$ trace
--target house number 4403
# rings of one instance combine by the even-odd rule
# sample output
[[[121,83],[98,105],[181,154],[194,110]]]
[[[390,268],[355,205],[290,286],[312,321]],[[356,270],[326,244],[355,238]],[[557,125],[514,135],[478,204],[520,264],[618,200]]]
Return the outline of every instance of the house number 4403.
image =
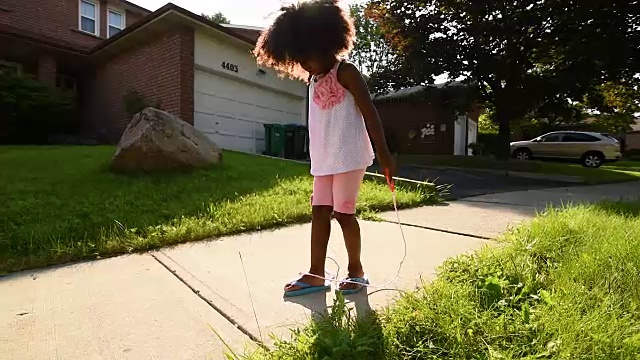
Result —
[[[230,71],[238,73],[238,66],[227,62],[223,62],[222,64],[222,68],[227,70]]]

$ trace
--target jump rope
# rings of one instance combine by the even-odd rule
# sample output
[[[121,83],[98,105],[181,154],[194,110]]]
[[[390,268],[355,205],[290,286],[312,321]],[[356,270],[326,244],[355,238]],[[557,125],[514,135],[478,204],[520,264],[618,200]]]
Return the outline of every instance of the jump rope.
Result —
[[[396,273],[392,279],[383,285],[374,285],[352,281],[346,279],[338,280],[338,276],[340,272],[340,266],[336,260],[329,256],[325,258],[330,260],[336,265],[337,269],[335,276],[331,277],[324,277],[308,273],[300,273],[300,275],[307,275],[334,283],[337,288],[340,282],[342,284],[350,283],[367,288],[375,288],[379,289],[366,295],[370,296],[375,293],[383,291],[395,291],[402,292],[402,290],[387,287],[398,279],[407,255],[407,244],[406,239],[400,218],[397,203],[397,196],[395,182],[386,169],[384,177],[385,177],[392,194],[393,206],[403,242],[403,256],[400,262]],[[263,339],[260,325],[254,303],[243,259],[241,252],[237,252],[242,266],[246,284],[248,289],[248,293],[254,317],[260,338],[259,339],[245,329],[242,329],[244,333],[257,343],[261,347],[266,348]],[[216,331],[216,335],[224,342],[224,341]],[[240,325],[236,323],[236,327],[240,327]],[[328,276],[332,274],[327,272]]]
[[[305,275],[324,280],[334,284],[335,287],[339,287],[339,284],[354,284],[363,287],[380,289],[377,291],[390,290],[400,291],[396,289],[386,289],[387,286],[395,282],[398,278],[405,262],[407,254],[407,244],[398,209],[395,182],[386,169],[385,171],[385,177],[392,194],[393,205],[396,218],[400,231],[403,242],[403,256],[400,262],[396,273],[392,279],[383,285],[376,285],[348,280],[349,279],[337,280],[340,272],[340,266],[336,260],[329,256],[325,258],[332,261],[336,265],[337,269],[335,276],[331,277],[323,277],[315,274],[307,273],[300,273],[301,277]],[[327,275],[332,275],[332,274],[326,271]],[[372,293],[367,295],[372,295]]]

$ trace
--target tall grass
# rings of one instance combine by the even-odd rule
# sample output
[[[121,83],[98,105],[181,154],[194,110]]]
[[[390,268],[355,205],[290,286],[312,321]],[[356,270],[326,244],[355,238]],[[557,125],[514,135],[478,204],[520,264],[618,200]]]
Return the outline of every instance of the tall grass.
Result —
[[[500,246],[488,247],[474,254],[449,260],[441,268],[437,280],[403,296],[391,307],[373,314],[366,320],[352,321],[365,324],[367,342],[360,331],[355,343],[357,325],[346,327],[336,325],[335,316],[351,317],[343,310],[332,309],[331,315],[298,332],[291,342],[279,342],[274,351],[251,354],[250,359],[582,359],[639,359],[640,353],[640,202],[628,204],[606,204],[573,207],[562,211],[551,210],[531,223],[505,235]],[[327,352],[317,345],[320,340],[334,350]],[[353,352],[346,357],[337,350],[349,348]],[[376,346],[360,346],[361,342]]]

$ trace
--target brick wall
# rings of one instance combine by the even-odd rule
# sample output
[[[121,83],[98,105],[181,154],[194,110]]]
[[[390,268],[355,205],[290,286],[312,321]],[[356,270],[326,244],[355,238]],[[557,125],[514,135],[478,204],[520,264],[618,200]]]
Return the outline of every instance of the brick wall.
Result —
[[[88,81],[90,94],[84,110],[85,122],[88,126],[87,131],[111,142],[117,142],[129,121],[122,99],[127,92],[133,90],[143,96],[149,105],[154,105],[159,102],[163,110],[178,116],[193,125],[193,98],[194,76],[193,56],[194,48],[194,34],[191,28],[178,28],[149,41],[100,65]]]
[[[37,76],[40,81],[52,87],[56,86],[56,62],[53,56],[46,53],[41,53],[38,62],[38,72]]]
[[[91,48],[105,39],[107,26],[106,18],[107,6],[104,0],[98,1],[100,17],[99,27],[102,38],[79,31],[79,0],[2,0],[0,4],[2,11],[0,17],[0,27],[5,27],[15,31],[19,31],[29,35],[58,43],[64,45],[86,50]],[[140,19],[144,15],[126,11],[127,26]]]

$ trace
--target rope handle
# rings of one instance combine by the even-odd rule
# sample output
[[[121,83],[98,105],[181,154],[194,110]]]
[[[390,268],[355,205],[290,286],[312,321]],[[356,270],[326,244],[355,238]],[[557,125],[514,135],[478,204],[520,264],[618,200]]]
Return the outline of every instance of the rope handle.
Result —
[[[387,183],[392,193],[395,192],[395,183],[394,179],[390,176],[389,169],[385,168],[384,170]]]

